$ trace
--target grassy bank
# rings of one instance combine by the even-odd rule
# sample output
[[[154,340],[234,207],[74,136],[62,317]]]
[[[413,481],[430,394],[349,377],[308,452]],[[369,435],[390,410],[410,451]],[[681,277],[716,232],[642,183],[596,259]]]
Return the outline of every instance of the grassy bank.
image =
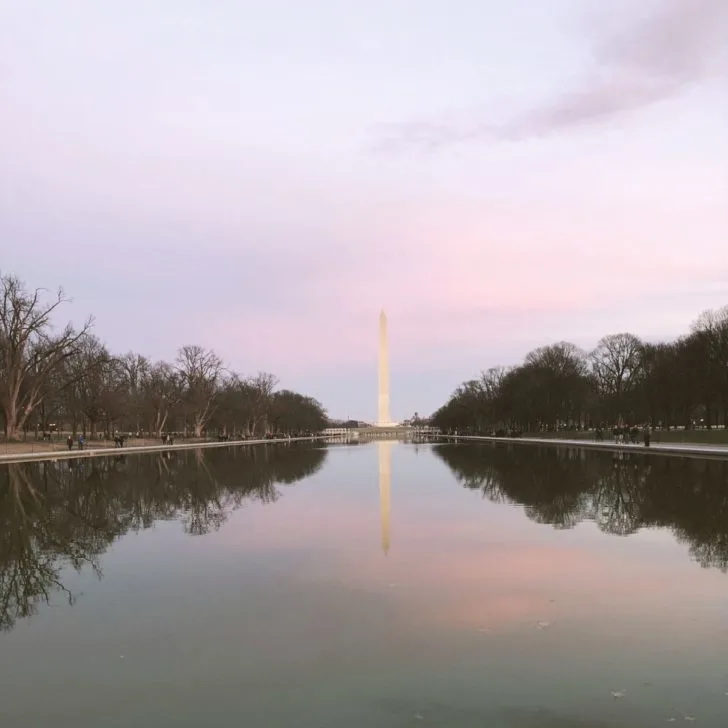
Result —
[[[42,452],[52,453],[59,452],[69,452],[65,438],[55,438],[50,441],[37,440],[19,441],[0,441],[0,455],[32,454]],[[128,438],[125,443],[126,447],[153,446],[158,446],[161,442],[160,438]],[[87,451],[91,450],[113,448],[115,445],[113,440],[92,439],[86,441],[84,448]],[[208,440],[191,438],[185,439],[176,437],[175,442],[181,444],[198,442],[203,443]],[[73,451],[78,450],[77,442],[74,442]]]
[[[728,445],[728,430],[719,429],[652,431],[652,442]],[[588,440],[595,440],[594,432],[565,431],[559,432],[523,433],[523,437],[532,437],[577,440],[581,439]],[[605,432],[605,440],[612,440],[611,432]]]

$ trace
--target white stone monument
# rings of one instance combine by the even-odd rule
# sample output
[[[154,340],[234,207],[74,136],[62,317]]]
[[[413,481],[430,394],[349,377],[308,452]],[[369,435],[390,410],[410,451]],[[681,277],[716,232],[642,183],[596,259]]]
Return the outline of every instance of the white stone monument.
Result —
[[[389,367],[388,344],[387,317],[383,309],[380,314],[379,329],[379,355],[378,378],[379,382],[378,401],[378,419],[376,425],[378,427],[394,427],[398,424],[391,421],[390,417],[389,400]]]

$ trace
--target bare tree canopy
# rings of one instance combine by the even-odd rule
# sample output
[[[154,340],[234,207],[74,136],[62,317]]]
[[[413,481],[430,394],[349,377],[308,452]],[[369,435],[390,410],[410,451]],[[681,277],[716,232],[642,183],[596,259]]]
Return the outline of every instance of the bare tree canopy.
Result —
[[[703,312],[693,325],[690,334],[673,342],[654,344],[644,342],[632,333],[620,333],[602,337],[589,355],[567,341],[539,348],[527,354],[522,365],[510,368],[491,368],[477,380],[465,382],[431,418],[433,424],[444,429],[475,432],[517,430],[533,431],[643,423],[690,427],[696,424],[728,427],[728,307]]]
[[[626,389],[633,385],[640,370],[643,347],[643,343],[635,336],[629,333],[621,333],[603,337],[591,355],[593,371],[597,379],[598,384],[604,392],[614,395],[619,400]]]
[[[68,300],[64,296],[63,290],[59,288],[55,296],[46,301],[45,291],[41,289],[29,291],[17,277],[3,274],[0,278],[0,397],[4,418],[5,438],[14,438],[22,429],[43,398],[44,388],[54,372],[76,351],[86,336],[92,324],[92,318],[88,320],[78,332],[69,324],[59,333],[53,333],[53,314]]]
[[[179,350],[176,362],[178,372],[185,390],[185,399],[189,412],[193,419],[195,436],[199,438],[216,406],[217,387],[222,370],[222,360],[212,351],[196,345],[186,345]]]
[[[45,432],[51,425],[91,436],[109,437],[118,432],[145,433],[156,437],[172,432],[199,438],[210,436],[263,436],[276,433],[298,434],[319,431],[328,425],[325,411],[315,399],[287,390],[277,391],[278,377],[264,371],[248,377],[226,369],[216,352],[194,344],[180,347],[174,363],[154,362],[134,352],[114,356],[100,339],[90,333],[92,318],[78,331],[70,324],[58,332],[53,327],[58,310],[68,301],[60,288],[53,297],[41,289],[30,291],[14,276],[1,276],[0,281],[0,403],[6,439],[26,436],[29,428]]]

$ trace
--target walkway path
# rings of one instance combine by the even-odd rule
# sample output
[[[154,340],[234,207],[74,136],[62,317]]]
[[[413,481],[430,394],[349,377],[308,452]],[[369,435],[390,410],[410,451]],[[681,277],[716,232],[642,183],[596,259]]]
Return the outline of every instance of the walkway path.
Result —
[[[310,436],[308,437],[300,437],[252,440],[194,442],[181,443],[173,445],[164,445],[160,444],[150,445],[115,447],[88,447],[83,450],[43,450],[32,452],[23,452],[4,454],[0,454],[0,463],[67,459],[97,457],[132,454],[161,452],[176,450],[191,450],[195,449],[249,445],[282,443],[304,441],[313,441],[322,438],[318,436]]]
[[[578,439],[541,438],[535,437],[504,438],[485,436],[472,436],[450,435],[446,438],[457,441],[466,440],[501,442],[516,444],[528,444],[551,445],[586,448],[607,451],[617,451],[640,452],[646,454],[669,454],[674,455],[728,458],[728,445],[721,445],[690,443],[652,443],[648,448],[641,444],[618,443],[606,440],[601,441]]]

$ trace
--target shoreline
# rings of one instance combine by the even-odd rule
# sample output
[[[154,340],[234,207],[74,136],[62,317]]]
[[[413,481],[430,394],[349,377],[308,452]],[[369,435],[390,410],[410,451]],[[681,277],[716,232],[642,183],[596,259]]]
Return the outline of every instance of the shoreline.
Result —
[[[441,435],[441,437],[454,441],[464,440],[486,442],[521,444],[544,445],[578,448],[615,452],[633,452],[637,453],[720,459],[728,459],[728,445],[720,445],[693,443],[682,443],[652,442],[648,448],[644,444],[618,443],[611,441],[599,441],[583,439],[572,439],[525,437],[518,438],[471,435]]]
[[[22,452],[7,454],[0,454],[0,465],[7,463],[14,463],[97,457],[106,457],[118,455],[152,453],[182,450],[190,450],[220,447],[235,447],[248,445],[273,444],[307,441],[313,442],[324,438],[320,435],[308,436],[286,438],[246,440],[194,442],[188,442],[171,445],[156,444],[119,447],[91,447],[81,450],[43,450],[35,452]]]
[[[437,437],[453,442],[464,441],[532,445],[545,445],[561,447],[580,448],[610,452],[626,452],[661,455],[718,459],[728,459],[728,445],[719,445],[684,442],[680,443],[652,442],[648,448],[641,443],[636,444],[582,439],[523,437],[514,438],[479,435],[441,435]],[[284,438],[225,441],[185,442],[172,445],[152,444],[120,447],[92,447],[82,450],[45,450],[0,454],[0,464],[12,463],[64,460],[82,458],[105,457],[129,454],[157,453],[161,452],[268,444],[279,444],[293,442],[313,442],[326,439],[325,435]]]

